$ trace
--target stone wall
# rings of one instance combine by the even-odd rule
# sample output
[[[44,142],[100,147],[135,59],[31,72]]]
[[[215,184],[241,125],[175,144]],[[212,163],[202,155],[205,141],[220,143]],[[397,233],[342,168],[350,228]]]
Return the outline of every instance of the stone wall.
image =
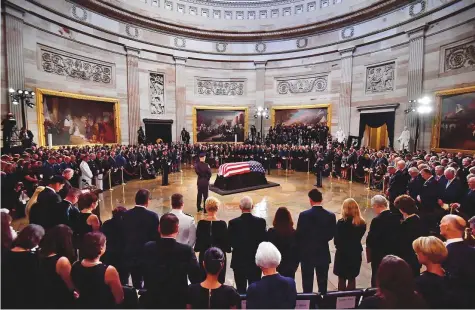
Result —
[[[475,2],[471,0],[452,1],[449,5],[443,1],[417,1],[423,8],[413,4],[355,25],[337,30],[292,39],[269,41],[227,42],[175,36],[125,24],[108,16],[95,13],[66,1],[51,5],[50,1],[7,0],[1,23],[7,35],[1,37],[2,75],[1,91],[2,101],[2,116],[9,110],[19,113],[7,100],[7,87],[42,88],[98,96],[118,98],[120,102],[122,143],[135,142],[137,129],[144,118],[173,119],[173,139],[177,138],[183,126],[192,133],[192,113],[195,106],[241,106],[249,108],[249,125],[260,126],[260,122],[252,117],[257,106],[273,107],[293,105],[331,104],[332,110],[331,130],[335,132],[341,126],[347,134],[358,135],[360,107],[400,104],[396,111],[395,133],[396,139],[405,125],[413,124],[415,116],[404,114],[408,100],[424,95],[433,97],[434,91],[475,85],[475,64],[471,62],[453,65],[446,65],[447,56],[459,48],[475,44]],[[111,68],[110,78],[80,78],[62,73],[55,73],[44,58],[45,53]],[[219,89],[211,89],[206,93],[199,92],[199,81],[230,82],[242,90],[237,93]],[[429,149],[433,115],[423,119],[420,146]],[[310,91],[285,91],[278,86],[303,81],[312,82],[321,81]],[[29,108],[27,116],[28,127],[38,136],[37,111]],[[265,131],[271,124],[270,119],[263,122]]]

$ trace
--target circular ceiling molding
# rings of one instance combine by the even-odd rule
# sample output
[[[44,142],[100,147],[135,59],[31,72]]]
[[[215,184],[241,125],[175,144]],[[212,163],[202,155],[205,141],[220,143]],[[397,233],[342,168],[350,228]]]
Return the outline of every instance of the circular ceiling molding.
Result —
[[[137,38],[139,36],[139,32],[138,28],[130,25],[126,25],[126,31],[127,35],[128,35],[132,37]]]
[[[412,17],[414,17],[424,12],[426,7],[426,3],[425,0],[420,0],[410,5],[409,10],[409,15]]]
[[[222,53],[224,53],[226,51],[228,43],[224,42],[220,42],[216,43],[216,51]]]
[[[256,43],[255,47],[255,51],[259,53],[264,53],[266,50],[266,44],[262,42],[258,42],[260,43]]]
[[[308,43],[308,38],[300,38],[296,40],[296,44],[297,48],[303,48],[307,47]]]
[[[341,37],[344,39],[348,39],[353,37],[354,35],[354,28],[353,26],[349,26],[342,29],[341,33]]]
[[[87,19],[87,12],[85,9],[74,4],[73,3],[72,9],[72,13],[73,17],[74,17],[79,20],[84,21]]]
[[[186,46],[186,40],[183,38],[179,37],[175,37],[174,39],[174,43],[175,47],[181,48],[185,48]]]

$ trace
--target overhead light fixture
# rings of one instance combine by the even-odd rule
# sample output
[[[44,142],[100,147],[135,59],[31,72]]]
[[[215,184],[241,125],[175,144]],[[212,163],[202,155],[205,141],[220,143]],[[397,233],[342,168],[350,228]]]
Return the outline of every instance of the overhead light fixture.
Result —
[[[19,102],[15,100],[12,102],[14,105],[18,105],[19,103]]]
[[[420,104],[426,105],[430,104],[431,100],[428,96],[425,96],[419,99],[418,100],[417,102]]]
[[[9,93],[13,93],[16,91],[12,88],[9,88]]]
[[[24,93],[23,92],[23,90],[20,89],[16,91],[19,93],[20,94]]]
[[[30,94],[32,95],[30,96],[35,96],[35,92],[33,91],[32,90]]]
[[[25,95],[28,95],[29,93],[26,89],[24,92]]]
[[[260,112],[264,109],[262,107],[258,107],[258,111]]]

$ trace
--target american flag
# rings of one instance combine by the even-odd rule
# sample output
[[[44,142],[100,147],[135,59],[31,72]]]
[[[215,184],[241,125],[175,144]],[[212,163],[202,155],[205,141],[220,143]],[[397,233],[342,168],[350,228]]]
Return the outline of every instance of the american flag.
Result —
[[[218,174],[219,176],[228,177],[235,175],[244,174],[252,172],[257,172],[265,174],[265,170],[262,165],[261,163],[254,161],[247,161],[249,162],[244,162],[228,163],[221,165],[218,170]]]

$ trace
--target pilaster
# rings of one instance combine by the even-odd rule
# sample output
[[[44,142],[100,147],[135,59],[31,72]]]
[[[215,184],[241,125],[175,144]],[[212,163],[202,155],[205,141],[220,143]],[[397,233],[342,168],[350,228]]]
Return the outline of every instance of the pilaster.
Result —
[[[340,94],[338,107],[338,111],[339,127],[341,127],[344,133],[349,137],[350,131],[350,119],[351,103],[352,81],[353,58],[353,54],[355,50],[355,47],[348,48],[339,50],[341,57],[341,69]],[[327,125],[331,128],[331,123]]]
[[[175,96],[176,116],[175,139],[179,139],[181,130],[185,127],[186,115],[186,63],[187,59],[186,57],[174,56],[175,62],[175,72],[176,76],[175,83],[176,83]]]
[[[127,87],[128,111],[129,133],[129,144],[134,144],[138,143],[137,131],[138,131],[140,124],[140,105],[139,82],[139,72],[138,65],[140,50],[126,46],[125,47],[127,54]]]
[[[255,61],[256,77],[256,94],[255,99],[256,97],[255,106],[258,107],[265,107],[265,79],[266,67],[267,61]],[[270,125],[266,123],[270,122],[263,118],[263,134],[265,137],[265,133]],[[261,124],[256,120],[255,126],[259,129]],[[248,114],[252,117],[253,113]],[[250,132],[250,128],[248,128],[248,132]],[[269,109],[272,107],[266,107]],[[249,126],[251,125],[249,121]]]

